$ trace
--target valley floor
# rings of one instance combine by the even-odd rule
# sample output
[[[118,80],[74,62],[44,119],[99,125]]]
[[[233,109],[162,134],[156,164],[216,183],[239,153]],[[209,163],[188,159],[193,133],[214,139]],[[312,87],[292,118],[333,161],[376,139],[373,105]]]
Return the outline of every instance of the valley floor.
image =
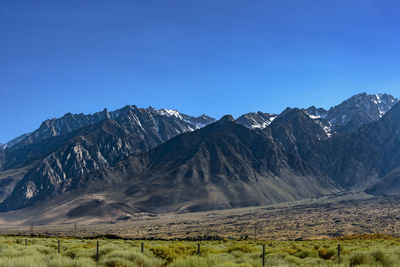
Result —
[[[204,212],[175,214],[139,214],[135,217],[125,220],[107,220],[107,218],[93,218],[85,220],[81,218],[76,221],[76,235],[83,237],[110,234],[125,237],[140,239],[191,239],[200,237],[215,236],[226,238],[241,239],[246,238],[268,240],[280,240],[323,239],[355,234],[372,234],[376,233],[396,236],[400,236],[400,198],[374,197],[361,193],[354,193],[350,192],[318,198],[266,206]],[[29,221],[18,224],[12,221],[7,221],[7,213],[0,215],[0,234],[45,234],[63,236],[70,236],[75,234],[75,222],[70,220],[64,223],[40,225],[30,224]]]

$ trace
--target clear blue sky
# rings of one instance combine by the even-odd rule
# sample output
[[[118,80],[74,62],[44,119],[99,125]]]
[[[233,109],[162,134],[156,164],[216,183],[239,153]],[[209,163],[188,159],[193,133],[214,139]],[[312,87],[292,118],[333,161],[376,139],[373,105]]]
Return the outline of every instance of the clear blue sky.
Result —
[[[359,92],[385,92],[400,97],[400,1],[340,0],[331,1],[285,0],[183,0],[179,1],[171,0],[125,0],[85,0],[45,1],[1,0],[0,8],[0,142],[5,142],[20,134],[34,130],[44,119],[62,116],[65,112],[90,113],[106,108],[113,110],[132,103],[141,107],[172,108],[191,115],[208,114],[217,118],[225,114],[239,115],[251,111],[280,112],[286,107],[306,107],[313,104],[327,108]]]

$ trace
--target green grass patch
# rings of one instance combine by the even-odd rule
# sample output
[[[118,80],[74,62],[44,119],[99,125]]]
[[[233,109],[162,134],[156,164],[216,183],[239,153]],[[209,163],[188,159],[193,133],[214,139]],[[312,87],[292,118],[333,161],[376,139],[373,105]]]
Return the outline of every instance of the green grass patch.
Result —
[[[379,240],[375,234],[370,240],[363,236],[359,239],[349,237],[341,239],[298,241],[276,241],[232,240],[200,241],[200,256],[197,255],[197,241],[145,241],[144,253],[141,253],[140,245],[141,241],[99,238],[99,260],[96,261],[96,239],[61,238],[61,254],[57,251],[58,244],[56,238],[43,238],[29,237],[25,247],[25,238],[0,236],[0,267],[5,266],[29,267],[34,266],[54,267],[81,266],[105,266],[109,267],[126,266],[154,267],[221,266],[260,267],[262,263],[262,244],[266,244],[266,254],[265,258],[266,266],[327,266],[331,267],[338,266],[380,266],[384,267],[399,266],[400,260],[400,239],[383,237]],[[337,246],[340,241],[341,247],[341,261],[338,263]]]

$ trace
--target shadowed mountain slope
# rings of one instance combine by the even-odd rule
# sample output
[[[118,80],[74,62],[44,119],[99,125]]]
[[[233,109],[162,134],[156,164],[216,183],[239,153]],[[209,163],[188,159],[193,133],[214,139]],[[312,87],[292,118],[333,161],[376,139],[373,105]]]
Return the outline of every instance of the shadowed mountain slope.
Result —
[[[139,209],[154,212],[207,210],[265,204],[316,196],[337,191],[336,185],[328,178],[305,162],[295,154],[287,153],[274,143],[272,139],[239,125],[229,116],[225,116],[219,121],[195,132],[186,133],[176,137],[145,154],[133,155],[115,165],[92,173],[88,175],[76,176],[71,180],[59,178],[55,180],[46,175],[40,180],[34,179],[35,175],[28,173],[20,182],[11,196],[2,203],[2,209],[9,209],[16,206],[23,207],[36,200],[45,199],[50,195],[60,195],[64,192],[86,187],[107,191],[106,185],[116,185],[119,189],[113,189],[115,195],[125,194],[124,199],[132,206]],[[40,167],[36,171],[43,172]],[[71,151],[67,145],[66,150]],[[92,166],[86,162],[86,166]]]
[[[295,155],[303,159],[307,159],[314,150],[316,145],[323,140],[329,139],[327,133],[312,119],[303,111],[297,108],[293,109],[288,108],[278,116],[265,131],[269,136],[270,134],[275,142],[282,145],[286,151]]]
[[[385,176],[400,165],[400,104],[397,104],[383,116],[380,120],[363,126],[358,130],[349,134],[336,137],[319,144],[317,151],[312,159],[308,160],[312,165],[322,170],[333,179],[341,185],[348,188],[365,188],[371,186],[381,178]]]
[[[225,116],[219,121],[195,132],[187,133],[174,138],[146,154],[148,165],[146,169],[140,177],[130,175],[128,170],[125,174],[126,179],[131,180],[130,186],[126,191],[127,198],[136,199],[136,205],[142,209],[156,211],[188,211],[218,209],[280,202],[331,193],[338,189],[330,179],[314,169],[300,158],[293,154],[287,153],[274,143],[271,139],[238,124],[229,116]]]

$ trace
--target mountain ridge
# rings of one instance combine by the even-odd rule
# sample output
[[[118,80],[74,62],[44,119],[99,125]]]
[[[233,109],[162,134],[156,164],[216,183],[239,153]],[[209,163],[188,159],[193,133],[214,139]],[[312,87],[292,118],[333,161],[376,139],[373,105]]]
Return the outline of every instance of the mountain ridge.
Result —
[[[194,117],[171,110],[126,106],[113,112],[103,111],[89,116],[69,113],[58,119],[47,120],[35,131],[21,141],[0,150],[0,184],[8,190],[0,191],[0,208],[3,212],[27,207],[66,195],[82,194],[92,192],[107,192],[111,202],[126,200],[131,210],[140,210],[150,212],[182,212],[261,205],[317,196],[345,190],[365,190],[370,193],[385,194],[386,184],[397,184],[397,168],[400,164],[400,154],[396,152],[400,145],[400,108],[399,100],[387,94],[369,95],[363,93],[352,97],[327,111],[313,106],[307,109],[287,108],[280,114],[256,112],[242,115],[235,120],[231,115],[225,115],[218,121],[205,115]],[[113,186],[126,188],[111,190]]]
[[[151,107],[147,108],[139,108],[134,105],[128,105],[119,109],[109,112],[106,108],[102,111],[96,112],[92,114],[88,114],[78,113],[80,114],[65,113],[62,117],[58,118],[49,119],[42,122],[38,129],[30,133],[26,133],[8,142],[5,146],[7,147],[11,147],[23,141],[27,143],[34,143],[53,136],[63,135],[83,127],[94,124],[106,119],[116,120],[124,116],[128,116],[132,110],[138,113],[147,111],[153,115],[158,115],[168,117],[174,117],[188,123],[192,128],[192,130],[197,129],[215,121],[215,119],[203,114],[198,117],[193,117],[179,112],[175,110],[163,109],[158,110]]]

